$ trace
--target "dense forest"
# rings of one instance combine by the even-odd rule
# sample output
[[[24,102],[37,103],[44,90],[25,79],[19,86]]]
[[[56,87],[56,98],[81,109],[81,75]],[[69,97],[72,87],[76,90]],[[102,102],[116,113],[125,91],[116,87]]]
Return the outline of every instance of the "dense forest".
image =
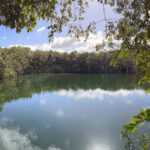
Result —
[[[129,56],[120,58],[117,63],[115,67],[111,66],[110,63],[113,57],[119,53],[119,51],[112,51],[106,52],[102,51],[97,53],[80,53],[73,51],[75,52],[67,53],[60,53],[52,51],[42,51],[38,50],[36,51],[32,51],[28,48],[18,47],[13,47],[9,48],[0,48],[0,79],[12,77],[15,77],[19,75],[26,74],[32,74],[53,73],[135,73],[136,69],[135,60],[133,56]]]

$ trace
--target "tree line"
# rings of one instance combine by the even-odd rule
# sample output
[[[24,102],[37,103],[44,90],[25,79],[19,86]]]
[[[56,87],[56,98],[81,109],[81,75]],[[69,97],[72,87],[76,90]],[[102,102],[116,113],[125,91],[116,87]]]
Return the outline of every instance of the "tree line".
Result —
[[[132,55],[125,57],[119,58],[115,67],[110,65],[110,63],[114,56],[119,54],[119,51],[109,51],[107,52],[103,51],[96,53],[95,52],[91,53],[79,53],[75,51],[70,53],[61,53],[53,51],[40,51],[42,50],[31,51],[30,48],[20,47],[13,47],[9,48],[0,48],[0,79],[15,77],[24,74],[33,74],[54,73],[136,73],[136,64],[134,60],[135,60],[133,55],[131,56]]]

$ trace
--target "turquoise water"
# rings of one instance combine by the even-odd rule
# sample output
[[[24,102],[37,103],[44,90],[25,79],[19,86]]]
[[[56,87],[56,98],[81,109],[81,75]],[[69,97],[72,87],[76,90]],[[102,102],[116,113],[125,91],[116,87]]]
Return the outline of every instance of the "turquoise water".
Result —
[[[138,87],[138,80],[135,76],[129,75],[98,74],[92,75],[86,74],[80,75],[66,74],[58,75],[53,74],[51,75],[32,75],[18,78],[14,80],[2,81],[0,83],[0,150],[124,150],[124,141],[120,138],[120,134],[124,125],[130,122],[133,116],[139,113],[139,109],[145,109],[150,107],[150,95],[146,95],[144,89]]]

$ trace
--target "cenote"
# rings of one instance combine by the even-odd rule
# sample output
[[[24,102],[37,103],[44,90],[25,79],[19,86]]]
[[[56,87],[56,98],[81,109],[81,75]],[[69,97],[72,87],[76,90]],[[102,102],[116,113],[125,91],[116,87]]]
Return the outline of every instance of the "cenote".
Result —
[[[143,88],[138,87],[138,81],[137,77],[133,75],[97,74],[52,74],[50,75],[31,75],[17,78],[17,79],[1,81],[0,86],[0,150],[121,150],[125,149],[125,141],[120,138],[120,134],[124,125],[130,122],[133,116],[139,113],[140,109],[145,109],[150,107],[150,95],[147,95]]]

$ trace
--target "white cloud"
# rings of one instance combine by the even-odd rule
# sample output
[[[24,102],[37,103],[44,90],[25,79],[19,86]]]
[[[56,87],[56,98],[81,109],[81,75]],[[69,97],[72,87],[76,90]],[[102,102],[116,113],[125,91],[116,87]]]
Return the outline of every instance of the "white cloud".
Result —
[[[62,149],[54,147],[50,147],[46,150],[60,150]]]
[[[62,49],[57,49],[53,50],[51,47],[51,44],[49,43],[44,43],[46,44],[36,45],[24,45],[20,44],[14,45],[10,45],[9,48],[11,47],[18,46],[25,47],[29,47],[32,51],[39,50],[47,51],[51,50],[59,52],[66,52]]]
[[[41,32],[45,30],[47,28],[44,26],[42,27],[37,29],[37,32]]]
[[[104,100],[105,95],[106,96],[115,97],[125,97],[130,96],[136,94],[140,96],[144,95],[146,93],[142,90],[126,90],[122,89],[117,91],[109,91],[100,89],[90,90],[86,90],[80,89],[76,91],[70,90],[66,91],[68,90],[60,90],[59,92],[55,92],[58,94],[62,96],[64,96],[72,98],[76,100],[85,99],[97,99],[101,101]]]
[[[3,40],[6,40],[7,38],[7,36],[3,36]]]
[[[34,45],[24,45],[20,44],[16,45],[11,45],[8,47],[17,46],[28,47],[32,49],[30,50],[37,50],[37,49],[45,51],[51,50],[61,52],[68,52],[76,51],[81,53],[86,52],[95,52],[95,46],[103,42],[103,40],[107,41],[104,37],[101,31],[100,31],[96,34],[90,34],[89,37],[85,43],[84,39],[85,41],[85,38],[80,38],[80,40],[75,39],[77,38],[67,36],[65,37],[55,37],[53,41],[49,43],[46,43]]]
[[[115,148],[111,148],[113,147],[109,144],[111,143],[108,143],[108,139],[106,142],[104,139],[101,141],[97,139],[92,139],[88,144],[87,150],[110,150]]]
[[[3,150],[43,150],[43,149],[39,147],[32,144],[30,138],[29,140],[30,135],[26,134],[21,134],[19,130],[20,129],[13,129],[1,128],[0,126],[0,149]],[[59,148],[57,148],[53,146],[51,146],[46,149],[48,150],[62,150]]]
[[[77,39],[76,39],[72,37],[66,36],[68,37],[55,37],[51,45],[51,48],[54,49],[58,49],[71,48],[77,45],[78,43]]]
[[[64,114],[63,110],[58,110],[56,113],[57,117],[59,118],[64,116]]]
[[[131,100],[126,100],[126,103],[129,104],[133,104],[133,101]]]
[[[41,99],[40,101],[40,105],[45,105],[46,104],[46,100],[45,99]]]
[[[28,130],[27,136],[33,140],[36,140],[38,138],[36,134],[35,135],[35,130],[30,130],[29,132]]]

